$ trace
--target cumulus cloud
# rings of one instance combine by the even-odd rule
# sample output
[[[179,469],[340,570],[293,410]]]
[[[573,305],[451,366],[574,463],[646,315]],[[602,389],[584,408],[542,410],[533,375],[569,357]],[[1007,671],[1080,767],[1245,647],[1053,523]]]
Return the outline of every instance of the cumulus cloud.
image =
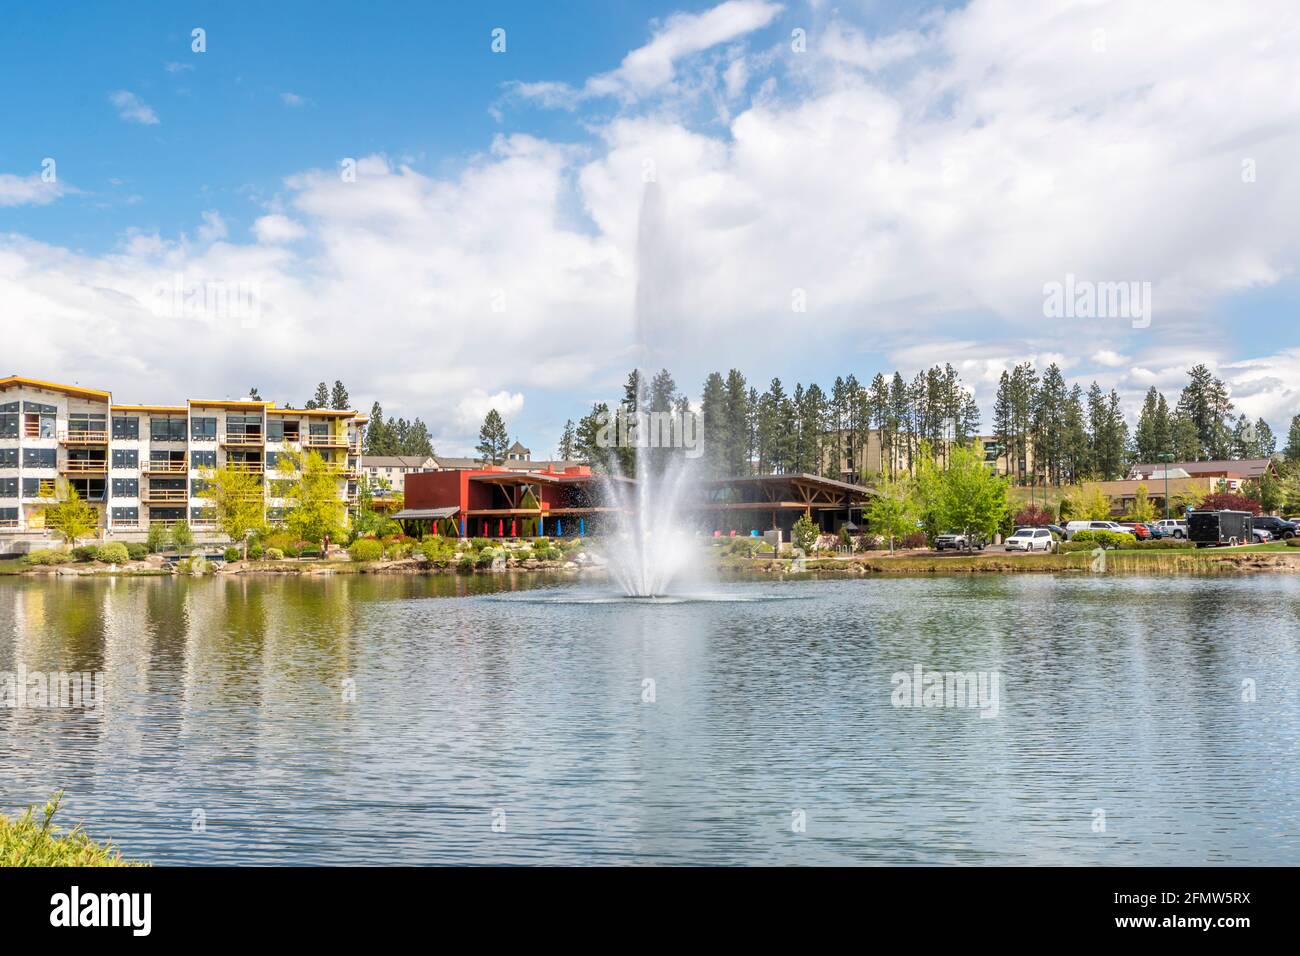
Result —
[[[45,205],[59,198],[64,192],[64,188],[57,182],[45,182],[39,173],[23,176],[5,173],[0,173],[0,207],[27,205]]]
[[[221,394],[253,375],[269,398],[302,402],[292,369],[322,369],[347,381],[355,399],[382,398],[386,414],[424,417],[443,451],[470,447],[488,406],[525,421],[554,398],[567,404],[546,422],[582,415],[573,395],[617,397],[626,369],[650,355],[692,392],[706,371],[739,366],[756,381],[812,375],[825,386],[835,375],[951,362],[975,388],[987,414],[1000,371],[1017,361],[1060,362],[1068,377],[1119,389],[1131,409],[1151,383],[1175,395],[1189,367],[1204,360],[1230,383],[1239,408],[1280,425],[1298,411],[1294,326],[1275,316],[1253,321],[1255,348],[1223,320],[1220,305],[1234,295],[1291,281],[1300,248],[1300,181],[1287,173],[1300,146],[1300,87],[1293,82],[1300,33],[1282,0],[1233,9],[1207,2],[1019,3],[978,0],[897,33],[876,34],[827,10],[803,54],[759,47],[754,31],[775,19],[775,4],[737,3],[667,19],[615,69],[571,89],[544,79],[552,97],[602,96],[602,112],[585,117],[593,139],[578,145],[518,134],[500,136],[455,172],[434,174],[378,154],[358,160],[356,182],[343,182],[332,159],[288,178],[274,208],[252,224],[252,242],[237,243],[206,221],[200,245],[152,232],[131,233],[111,255],[91,256],[14,235],[0,238],[0,301],[25,334],[10,340],[11,367],[123,387],[135,377],[151,386],[143,401],[200,391]],[[149,305],[157,283],[183,276],[255,283],[261,306],[255,351],[239,323],[215,315],[160,320]],[[1089,281],[1150,281],[1155,305],[1149,327],[1118,317],[1059,319],[1044,315],[1043,285],[1070,275]],[[679,78],[689,57],[692,71],[716,70],[717,89],[734,99],[727,121],[695,121]],[[109,361],[92,350],[107,335],[122,344]],[[178,372],[176,356],[198,351],[205,359]],[[520,434],[541,447],[555,436]]]
[[[109,100],[118,110],[119,117],[125,121],[139,123],[145,125],[157,125],[160,121],[154,110],[134,93],[126,90],[118,90],[109,94]]]
[[[292,108],[297,108],[307,104],[308,100],[298,94],[291,92],[282,92],[280,95],[281,102],[286,106]]]

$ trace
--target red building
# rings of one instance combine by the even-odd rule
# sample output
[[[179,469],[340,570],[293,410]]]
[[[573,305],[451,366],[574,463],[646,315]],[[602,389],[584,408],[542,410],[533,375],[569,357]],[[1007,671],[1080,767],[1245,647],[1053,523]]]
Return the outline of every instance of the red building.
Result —
[[[411,473],[406,476],[404,508],[392,516],[407,525],[411,531],[483,537],[524,537],[589,533],[598,525],[603,515],[617,510],[604,491],[604,478],[595,476],[587,466],[570,466],[560,470],[520,471],[494,466],[480,468]]]

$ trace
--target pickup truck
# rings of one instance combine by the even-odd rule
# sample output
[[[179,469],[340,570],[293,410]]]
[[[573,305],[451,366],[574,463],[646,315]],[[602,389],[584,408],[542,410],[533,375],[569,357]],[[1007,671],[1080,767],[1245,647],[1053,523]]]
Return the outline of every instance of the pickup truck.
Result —
[[[986,543],[984,538],[977,533],[967,534],[960,532],[950,531],[936,536],[934,543],[935,551],[952,550],[984,550]]]

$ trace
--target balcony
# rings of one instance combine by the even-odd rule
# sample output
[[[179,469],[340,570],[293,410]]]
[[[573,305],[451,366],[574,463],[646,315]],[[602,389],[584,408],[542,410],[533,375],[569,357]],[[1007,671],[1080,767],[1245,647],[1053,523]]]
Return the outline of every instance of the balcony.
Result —
[[[73,475],[100,474],[106,474],[108,469],[106,460],[88,460],[74,459],[63,462],[59,469],[62,473]]]
[[[220,436],[219,441],[223,446],[261,448],[265,442],[265,435],[258,433],[227,433]]]
[[[331,435],[308,434],[304,437],[303,446],[309,448],[350,448],[348,440],[343,436]]]
[[[146,489],[141,492],[140,499],[147,504],[186,504],[189,499],[188,491],[184,489]]]
[[[142,464],[142,471],[146,474],[181,475],[187,474],[188,468],[185,459],[175,460],[150,460]]]
[[[237,472],[253,474],[263,474],[265,467],[263,462],[259,461],[227,461],[226,466],[229,470]]]
[[[0,518],[0,529],[17,529],[19,524],[18,518]]]
[[[63,429],[58,432],[58,441],[65,444],[82,446],[91,445],[106,445],[109,439],[108,432],[103,430]]]

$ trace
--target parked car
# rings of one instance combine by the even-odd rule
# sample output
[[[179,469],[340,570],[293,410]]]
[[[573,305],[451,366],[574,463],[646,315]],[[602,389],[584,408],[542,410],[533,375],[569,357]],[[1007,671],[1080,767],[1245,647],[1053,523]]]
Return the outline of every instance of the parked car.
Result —
[[[1188,526],[1186,520],[1178,519],[1160,519],[1154,523],[1154,530],[1158,530],[1162,536],[1171,537],[1177,539],[1186,539],[1188,536]]]
[[[1009,551],[1022,550],[1027,552],[1038,551],[1046,552],[1052,550],[1054,541],[1052,533],[1048,528],[1036,527],[1017,528],[1013,535],[1007,538],[1005,544],[1005,549]]]
[[[1065,525],[1066,537],[1072,539],[1077,532],[1086,530],[1097,531],[1109,531],[1129,534],[1133,533],[1131,529],[1122,526],[1116,522],[1105,520],[1092,520],[1082,521],[1070,521]]]
[[[983,550],[986,543],[982,536],[977,533],[967,534],[954,531],[950,531],[936,536],[934,543],[935,551],[952,550]]]
[[[1198,548],[1202,547],[1223,545],[1232,546],[1250,543],[1254,538],[1251,523],[1251,513],[1244,511],[1221,510],[1217,511],[1192,511],[1188,517],[1188,537]]]
[[[1263,529],[1252,528],[1252,538],[1255,543],[1265,543],[1273,539],[1271,533]]]
[[[1153,533],[1145,523],[1139,522],[1120,522],[1120,526],[1126,530],[1130,531],[1139,540],[1149,540],[1154,537]]]
[[[1295,537],[1300,530],[1295,523],[1275,516],[1257,516],[1252,519],[1252,525],[1254,529],[1267,531],[1273,539],[1285,539]]]

